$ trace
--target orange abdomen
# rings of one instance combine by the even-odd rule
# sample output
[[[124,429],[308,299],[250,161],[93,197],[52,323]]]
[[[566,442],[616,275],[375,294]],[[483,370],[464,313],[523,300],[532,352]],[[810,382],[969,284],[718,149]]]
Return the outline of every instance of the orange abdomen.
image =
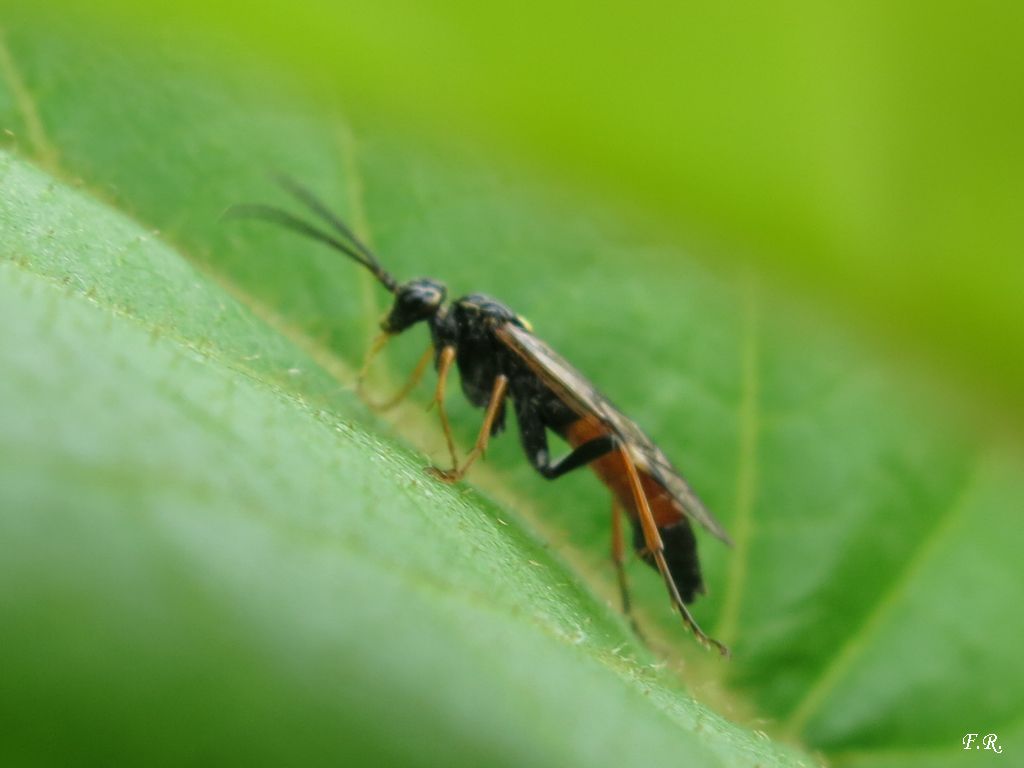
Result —
[[[614,451],[592,462],[590,466],[603,482],[612,492],[632,519],[636,520],[639,514],[623,458],[619,451]],[[656,525],[661,528],[671,525],[679,521],[683,516],[678,506],[662,485],[640,467],[636,467]],[[593,439],[608,434],[607,428],[594,418],[581,418],[569,425],[565,432],[565,438],[574,448]]]

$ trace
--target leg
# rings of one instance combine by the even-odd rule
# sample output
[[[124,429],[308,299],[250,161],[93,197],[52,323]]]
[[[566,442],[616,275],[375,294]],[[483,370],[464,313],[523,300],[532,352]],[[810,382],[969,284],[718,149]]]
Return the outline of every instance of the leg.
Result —
[[[613,450],[617,445],[616,439],[610,434],[597,437],[578,446],[562,459],[552,462],[549,453],[546,428],[537,411],[531,407],[528,397],[515,400],[516,415],[523,447],[532,466],[543,476],[548,479],[556,479],[570,471],[588,464]]]
[[[462,467],[458,467],[457,462],[453,462],[453,468],[449,470],[442,470],[435,467],[430,468],[431,474],[446,482],[454,482],[462,478],[477,458],[485,453],[494,423],[502,405],[507,391],[508,380],[506,376],[500,375],[495,378],[491,395],[482,425],[475,444]]]
[[[362,386],[366,380],[371,364],[378,353],[391,338],[390,334],[382,334],[376,338],[371,346],[355,380],[355,391],[372,411],[388,411],[393,408],[413,391],[419,383],[427,369],[434,350],[432,346],[428,347],[420,358],[407,382],[392,396],[381,402],[376,402],[368,397]]]
[[[630,600],[624,567],[624,548],[622,534],[621,508],[617,499],[613,498],[612,507],[612,538],[611,555],[613,563],[616,569],[623,612],[629,616],[631,608]]]
[[[624,565],[625,561],[622,525],[622,509],[617,499],[613,497],[612,506],[612,536],[611,555],[616,571],[621,600],[622,610],[637,636],[643,639],[643,635],[632,612],[627,579]]]
[[[363,389],[364,382],[371,364],[376,357],[388,342],[392,335],[383,331],[375,337],[366,353],[363,363],[357,375],[356,382],[356,390],[358,395],[365,400]]]
[[[665,560],[664,547],[634,463],[626,448],[621,446],[620,451],[630,483],[639,519],[648,551],[653,558],[658,569],[661,574],[675,606],[680,613],[685,623],[703,645],[717,648],[722,655],[728,655],[728,649],[722,644],[706,635],[689,612],[679,593]]]
[[[534,465],[546,479],[556,479],[570,471],[586,465],[610,452],[618,445],[618,441],[611,435],[605,435],[588,441],[578,446],[572,452],[552,464],[549,458],[545,463],[538,463]]]
[[[416,388],[430,364],[430,360],[434,355],[434,348],[430,345],[417,362],[416,367],[406,383],[402,384],[400,389],[383,402],[376,402],[366,397],[362,398],[373,411],[389,411],[405,398]]]
[[[439,415],[452,463],[453,468],[458,466],[458,461],[451,429],[444,406],[446,380],[455,357],[455,347],[449,345],[443,348],[438,357],[438,379],[433,399],[428,406],[428,411],[434,404],[438,405]]]

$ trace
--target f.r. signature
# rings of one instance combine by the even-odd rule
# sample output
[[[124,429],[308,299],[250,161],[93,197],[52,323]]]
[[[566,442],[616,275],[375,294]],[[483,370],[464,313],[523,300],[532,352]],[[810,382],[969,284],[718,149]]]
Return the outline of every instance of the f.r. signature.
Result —
[[[966,733],[962,740],[964,750],[977,749],[989,750],[999,755],[1003,751],[1002,746],[998,745],[998,736],[994,733],[987,734],[979,739],[980,733]]]

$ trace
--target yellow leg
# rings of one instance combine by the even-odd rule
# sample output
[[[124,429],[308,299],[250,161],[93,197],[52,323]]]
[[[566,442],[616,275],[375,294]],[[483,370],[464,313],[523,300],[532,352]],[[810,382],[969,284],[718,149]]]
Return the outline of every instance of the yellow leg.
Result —
[[[402,402],[421,380],[433,356],[433,347],[429,346],[417,363],[410,377],[394,396],[384,401],[378,402],[374,401],[366,395],[363,386],[366,374],[370,363],[390,337],[386,334],[383,334],[376,339],[369,352],[357,379],[357,392],[368,407],[375,411],[382,412],[390,409]]]
[[[385,332],[383,332],[374,338],[367,352],[362,365],[357,375],[356,382],[356,391],[360,398],[366,400],[365,393],[363,388],[366,377],[371,364],[390,339],[392,335]]]
[[[664,547],[638,473],[627,448],[624,446],[619,449],[626,469],[643,533],[647,550],[653,557],[658,569],[662,576],[674,605],[680,613],[685,623],[703,645],[716,648],[723,655],[729,655],[728,649],[722,644],[706,635],[693,618],[678,592],[664,557]]]
[[[454,482],[462,478],[478,457],[485,454],[494,422],[506,395],[508,380],[506,376],[500,374],[495,380],[483,423],[480,430],[474,447],[467,456],[465,463],[460,468],[455,460],[451,470],[444,470],[432,466],[429,471],[436,477],[446,482]]]
[[[458,466],[458,460],[451,429],[444,405],[446,381],[452,364],[455,358],[455,347],[446,345],[440,352],[438,364],[438,378],[433,399],[428,406],[428,410],[437,403],[441,423],[450,455],[453,468]],[[431,468],[432,473],[436,474],[439,470]]]
[[[643,640],[643,635],[632,612],[628,583],[625,570],[625,550],[622,525],[622,509],[617,498],[613,497],[612,506],[612,533],[611,556],[616,572],[620,594],[622,610],[636,634]]]

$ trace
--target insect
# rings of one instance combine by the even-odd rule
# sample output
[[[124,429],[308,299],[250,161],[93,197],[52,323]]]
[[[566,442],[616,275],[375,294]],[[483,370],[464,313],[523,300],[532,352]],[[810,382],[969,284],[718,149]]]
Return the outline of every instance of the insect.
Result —
[[[545,478],[554,479],[588,464],[612,493],[612,552],[624,612],[632,619],[625,571],[622,514],[624,509],[631,522],[633,547],[642,559],[661,574],[673,605],[700,642],[727,655],[727,648],[704,633],[686,607],[704,590],[692,520],[729,545],[728,535],[653,441],[594,387],[582,374],[533,333],[529,324],[506,305],[484,294],[470,294],[447,303],[446,285],[432,278],[418,278],[400,284],[352,230],[309,190],[289,178],[281,178],[281,186],[327,226],[326,230],[281,208],[265,205],[238,205],[230,209],[227,216],[265,220],[325,244],[367,268],[395,298],[357,378],[360,391],[370,363],[391,338],[422,322],[429,328],[431,343],[407,382],[390,401],[376,404],[381,409],[396,404],[417,385],[432,359],[438,375],[431,406],[436,405],[451,461],[451,469],[429,468],[432,475],[445,482],[459,481],[487,448],[490,439],[504,431],[510,399],[519,428],[522,446],[531,465]],[[475,444],[460,465],[444,403],[448,378],[453,365],[459,370],[462,392],[473,405],[486,411]],[[556,461],[549,452],[548,431],[560,436],[571,445],[571,452]]]

